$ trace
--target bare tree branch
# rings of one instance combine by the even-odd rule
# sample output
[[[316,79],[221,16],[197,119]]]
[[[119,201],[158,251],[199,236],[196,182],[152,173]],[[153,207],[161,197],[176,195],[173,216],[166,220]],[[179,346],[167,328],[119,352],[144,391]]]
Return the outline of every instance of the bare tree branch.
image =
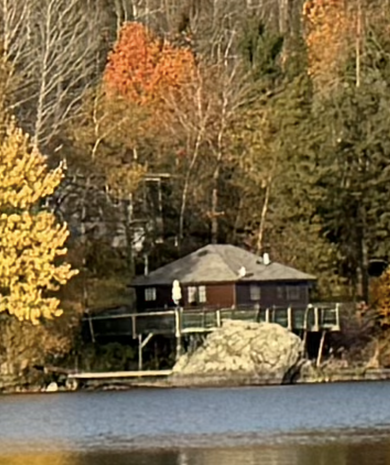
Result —
[[[31,134],[35,145],[45,148],[49,146],[62,129],[76,113],[80,102],[84,94],[95,82],[102,38],[99,33],[102,23],[101,13],[90,1],[78,0],[26,0],[22,2],[15,0],[1,0],[0,27],[4,40],[3,56],[12,66],[12,80],[18,83],[13,90],[12,107],[22,123]]]

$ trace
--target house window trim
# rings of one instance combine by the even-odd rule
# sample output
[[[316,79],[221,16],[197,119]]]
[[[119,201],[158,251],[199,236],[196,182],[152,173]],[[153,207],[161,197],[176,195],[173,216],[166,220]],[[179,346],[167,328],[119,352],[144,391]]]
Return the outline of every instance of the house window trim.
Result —
[[[145,302],[154,302],[157,300],[157,296],[156,287],[148,287],[144,288],[144,298]]]
[[[207,289],[205,285],[199,285],[197,290],[198,294],[198,302],[202,304],[208,303],[207,302]]]
[[[261,299],[261,288],[260,284],[256,283],[251,283],[249,286],[249,297],[251,302],[259,302]]]
[[[189,305],[193,305],[206,304],[207,302],[207,289],[206,285],[191,285],[187,287],[187,301]]]
[[[196,286],[188,286],[187,289],[187,300],[189,305],[196,303],[196,296],[197,292],[196,290]]]

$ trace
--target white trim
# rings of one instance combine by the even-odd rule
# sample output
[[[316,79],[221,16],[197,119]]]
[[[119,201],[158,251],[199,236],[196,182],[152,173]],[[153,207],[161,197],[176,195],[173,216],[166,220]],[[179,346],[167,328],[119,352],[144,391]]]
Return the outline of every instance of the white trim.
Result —
[[[195,286],[188,286],[187,289],[187,299],[189,304],[192,304],[197,302],[197,287]]]
[[[188,304],[193,304],[206,303],[207,301],[207,293],[206,286],[204,285],[200,285],[198,286],[188,286],[187,289],[187,296]]]

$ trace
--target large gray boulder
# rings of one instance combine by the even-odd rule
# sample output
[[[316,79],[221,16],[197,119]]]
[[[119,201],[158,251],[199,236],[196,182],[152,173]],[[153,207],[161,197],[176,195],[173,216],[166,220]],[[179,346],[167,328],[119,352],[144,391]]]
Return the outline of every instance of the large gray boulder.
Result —
[[[294,372],[301,362],[303,355],[303,343],[300,338],[278,324],[249,322],[232,320],[225,320],[222,326],[207,336],[205,343],[191,354],[186,354],[181,357],[173,368],[173,377],[195,377],[202,378],[223,376],[226,380],[230,377],[250,377],[278,384],[282,383],[288,374]]]

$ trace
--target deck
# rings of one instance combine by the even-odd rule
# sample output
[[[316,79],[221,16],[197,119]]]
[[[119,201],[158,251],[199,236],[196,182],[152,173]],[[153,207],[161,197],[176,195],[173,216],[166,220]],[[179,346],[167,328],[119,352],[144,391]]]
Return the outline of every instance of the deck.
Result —
[[[110,372],[95,372],[67,373],[67,385],[70,390],[77,389],[80,382],[91,380],[101,380],[131,378],[154,378],[170,376],[172,370],[143,370],[143,349],[154,335],[164,335],[176,337],[176,358],[182,354],[182,339],[187,335],[211,332],[222,326],[224,320],[232,319],[245,321],[277,323],[291,331],[298,331],[304,334],[304,340],[308,332],[318,332],[322,333],[319,357],[319,361],[326,332],[340,331],[340,304],[312,304],[305,308],[273,308],[203,309],[184,309],[164,310],[145,313],[127,313],[96,315],[89,314],[84,318],[88,324],[93,342],[102,332],[106,336],[129,336],[138,340],[138,371]]]
[[[262,308],[187,309],[163,310],[144,313],[130,313],[95,315],[90,314],[86,317],[93,340],[100,335],[111,336],[130,336],[135,339],[141,336],[146,336],[150,334],[159,335],[165,335],[182,336],[190,334],[211,332],[222,325],[224,320],[230,319],[257,322],[277,323],[291,331],[307,332],[340,331],[340,304],[312,304],[305,308]]]

